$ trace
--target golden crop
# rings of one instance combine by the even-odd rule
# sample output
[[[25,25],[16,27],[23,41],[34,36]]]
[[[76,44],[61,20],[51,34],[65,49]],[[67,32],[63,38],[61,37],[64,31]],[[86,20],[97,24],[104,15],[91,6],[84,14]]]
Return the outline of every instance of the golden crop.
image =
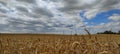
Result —
[[[46,34],[1,34],[0,37],[0,54],[120,54],[120,35],[113,35],[107,34],[101,35],[103,34],[95,35],[91,35],[91,37],[90,39],[88,35],[76,35],[78,36],[70,35],[62,35]]]

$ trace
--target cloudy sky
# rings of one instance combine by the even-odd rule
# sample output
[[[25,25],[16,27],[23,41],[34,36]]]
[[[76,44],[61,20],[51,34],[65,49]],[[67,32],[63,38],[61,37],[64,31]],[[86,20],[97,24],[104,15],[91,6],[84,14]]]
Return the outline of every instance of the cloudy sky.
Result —
[[[91,33],[101,32],[107,30],[111,30],[116,32],[120,30],[120,0],[0,0],[0,32],[3,33],[63,33],[63,32],[67,34],[74,33],[75,33],[75,31],[80,34],[81,34],[85,33],[84,29],[83,29],[85,25],[88,28]]]

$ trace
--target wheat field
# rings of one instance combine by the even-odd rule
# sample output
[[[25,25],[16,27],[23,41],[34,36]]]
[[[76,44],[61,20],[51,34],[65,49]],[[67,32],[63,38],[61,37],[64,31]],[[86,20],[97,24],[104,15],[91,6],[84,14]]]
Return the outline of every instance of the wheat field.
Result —
[[[91,35],[91,37],[90,39],[88,35],[63,35],[47,34],[0,34],[0,54],[120,54],[120,35],[116,34],[103,34]]]

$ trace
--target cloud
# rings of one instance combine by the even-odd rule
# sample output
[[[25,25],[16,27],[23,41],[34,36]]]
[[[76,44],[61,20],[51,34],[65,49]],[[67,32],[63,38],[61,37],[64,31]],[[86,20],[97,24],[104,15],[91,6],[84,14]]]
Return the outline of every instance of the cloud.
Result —
[[[113,8],[118,9],[120,9],[120,3],[119,3],[115,5],[113,5]]]
[[[5,2],[1,1],[0,0],[0,5],[7,5]]]
[[[89,9],[91,10],[87,10],[84,15],[84,17],[85,15],[87,19],[91,19],[95,17],[97,13],[98,14],[99,13],[99,9]]]
[[[5,13],[7,13],[8,9],[5,5],[7,3],[1,2],[0,3],[0,12]]]
[[[0,24],[0,32],[25,32],[32,33],[53,32],[59,33],[64,31],[69,32],[72,30],[74,31],[76,29],[81,29],[81,26],[86,25],[86,22],[83,21],[86,20],[82,18],[79,13],[82,11],[84,11],[86,12],[82,15],[86,16],[87,19],[91,19],[95,17],[98,13],[106,11],[112,9],[120,9],[119,7],[120,1],[118,0],[0,0],[0,19],[1,17]],[[113,20],[112,16],[111,15],[111,20]],[[113,17],[116,18],[118,17]],[[101,25],[100,27],[102,27]]]
[[[112,10],[112,9],[120,9],[120,8],[117,8],[116,6],[118,6],[120,4],[120,1],[119,0],[102,0],[97,3],[97,4],[92,6],[92,8],[91,9],[87,9],[85,13],[84,16],[86,16],[87,19],[91,19],[94,18],[98,13],[105,12],[109,10]],[[115,8],[116,7],[116,8]]]
[[[108,18],[111,20],[116,21],[120,21],[120,15],[118,14],[114,14]]]
[[[6,22],[7,18],[1,17],[0,25],[1,24],[7,24],[8,22],[7,20]]]
[[[87,19],[91,19],[97,15],[98,13],[103,12],[114,9],[120,9],[119,7],[120,1],[118,0],[64,0],[62,1],[64,5],[64,6],[59,9],[60,10],[64,12],[67,12],[68,13],[72,11],[78,11],[85,10],[86,11],[84,15],[85,15]]]
[[[15,0],[17,1],[29,3],[35,3],[35,0]]]
[[[37,7],[33,9],[33,13],[40,15],[44,15],[49,17],[53,17],[53,13],[48,9],[44,8],[39,8],[41,7],[37,8]]]
[[[60,8],[61,11],[67,11],[80,10],[84,9],[89,8],[96,4],[97,0],[89,0],[92,2],[90,2],[86,0],[63,0],[64,7]]]
[[[98,32],[102,32],[108,30],[115,31],[113,32],[118,32],[120,28],[120,22],[110,22],[108,23],[102,23],[98,25],[94,26],[88,26],[89,29],[92,34],[93,32],[93,34]]]
[[[17,10],[21,12],[25,12],[28,13],[29,12],[27,8],[18,6],[17,5],[16,10]]]

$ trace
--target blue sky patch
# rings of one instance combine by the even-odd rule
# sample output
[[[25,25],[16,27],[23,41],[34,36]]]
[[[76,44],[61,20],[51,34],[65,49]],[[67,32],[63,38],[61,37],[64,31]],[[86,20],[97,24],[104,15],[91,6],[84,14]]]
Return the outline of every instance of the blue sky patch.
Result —
[[[114,10],[110,10],[105,12],[98,13],[94,18],[90,19],[86,19],[86,17],[84,15],[85,11],[82,11],[80,14],[81,17],[85,19],[85,22],[88,22],[88,25],[97,25],[101,23],[107,23],[111,21],[112,20],[107,19],[114,14],[120,14],[120,10],[118,9],[112,9]]]

